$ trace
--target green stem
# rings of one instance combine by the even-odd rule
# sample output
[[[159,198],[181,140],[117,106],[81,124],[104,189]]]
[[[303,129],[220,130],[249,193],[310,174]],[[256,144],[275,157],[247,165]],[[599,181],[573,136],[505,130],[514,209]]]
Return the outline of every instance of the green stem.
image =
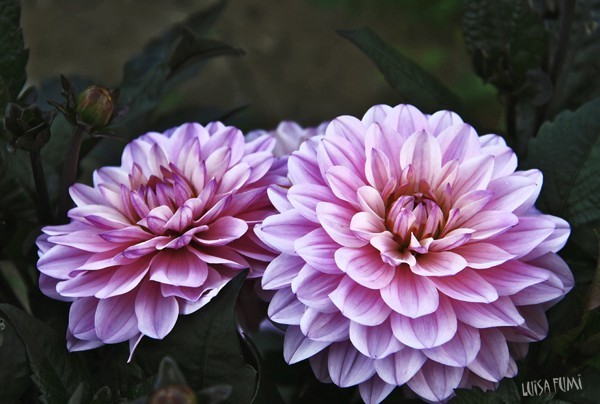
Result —
[[[39,150],[30,152],[30,159],[34,180],[36,191],[36,196],[37,210],[39,219],[42,224],[48,224],[53,223],[54,219],[52,215],[50,201],[40,151]]]
[[[69,188],[76,182],[78,168],[80,151],[85,130],[77,125],[73,134],[69,142],[66,153],[63,168],[58,204],[57,219],[60,223],[66,221],[67,214],[68,210],[73,206],[69,196]]]

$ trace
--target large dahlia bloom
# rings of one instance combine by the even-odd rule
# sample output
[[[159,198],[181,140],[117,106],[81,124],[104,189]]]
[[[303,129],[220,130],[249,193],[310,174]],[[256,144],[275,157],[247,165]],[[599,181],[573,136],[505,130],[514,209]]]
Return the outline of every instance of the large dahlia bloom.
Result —
[[[231,278],[244,268],[250,268],[249,277],[259,277],[274,256],[250,229],[274,211],[267,195],[268,185],[286,182],[284,166],[273,164],[274,139],[264,136],[247,143],[239,129],[213,122],[205,127],[195,124],[186,124],[163,133],[149,133],[131,142],[124,150],[120,167],[104,167],[94,172],[93,187],[75,183],[69,192],[76,206],[69,211],[70,224],[44,227],[38,240],[39,254],[40,288],[50,297],[73,302],[70,309],[67,337],[69,350],[82,350],[129,340],[132,352],[142,335],[161,340],[172,330],[179,314],[189,314],[207,304]]]
[[[324,135],[328,122],[325,122],[316,127],[308,127],[304,128],[297,123],[292,121],[283,121],[278,124],[276,129],[268,131],[264,130],[255,130],[248,133],[247,138],[250,139],[254,139],[261,136],[267,135],[277,139],[273,151],[274,156],[285,157],[289,155],[294,151],[298,150],[300,145],[306,140],[314,136],[320,135]]]
[[[556,253],[564,245],[570,230],[564,219],[542,214],[533,207],[543,182],[539,170],[515,171],[518,159],[499,136],[491,135],[480,136],[452,112],[442,111],[429,116],[406,104],[395,107],[373,106],[361,120],[346,115],[329,123],[325,136],[309,139],[288,159],[290,189],[274,186],[269,195],[280,213],[270,217],[254,229],[260,239],[282,253],[268,265],[262,280],[263,288],[277,290],[268,310],[271,320],[287,325],[283,355],[290,364],[308,358],[317,378],[344,387],[357,385],[365,402],[381,402],[396,386],[405,385],[426,401],[442,401],[452,397],[455,387],[494,389],[501,379],[517,374],[516,360],[526,354],[527,344],[544,338],[549,330],[545,311],[573,287],[573,277],[568,267]]]

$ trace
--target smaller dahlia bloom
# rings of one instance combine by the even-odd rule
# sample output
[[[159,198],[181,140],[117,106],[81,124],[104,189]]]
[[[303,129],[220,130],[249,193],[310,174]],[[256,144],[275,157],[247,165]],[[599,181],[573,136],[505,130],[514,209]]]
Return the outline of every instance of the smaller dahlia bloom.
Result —
[[[291,364],[308,358],[317,379],[344,387],[357,386],[365,403],[381,402],[395,387],[405,385],[425,401],[447,401],[457,388],[495,389],[501,379],[517,374],[516,360],[525,355],[529,343],[543,339],[549,330],[545,312],[573,287],[573,277],[566,263],[555,253],[564,246],[570,232],[568,223],[557,217],[543,214],[533,207],[542,186],[542,174],[537,170],[517,171],[517,158],[499,135],[479,135],[456,114],[444,110],[428,116],[410,105],[372,107],[361,120],[350,116],[337,117],[327,126],[325,136],[308,139],[288,160],[289,187],[273,186],[268,193],[279,212],[254,228],[260,239],[280,253],[267,267],[262,278],[263,288],[276,291],[267,311],[273,321],[287,326],[284,342],[284,358]]]
[[[310,127],[304,128],[295,122],[291,121],[281,121],[276,129],[270,131],[260,130],[255,130],[248,133],[247,138],[250,140],[261,136],[268,135],[276,139],[276,143],[273,152],[275,156],[284,157],[299,149],[300,145],[306,140],[314,136],[320,135],[324,135],[328,122],[325,122],[316,127]]]
[[[120,167],[103,167],[93,173],[93,187],[77,183],[71,187],[70,194],[76,206],[68,212],[70,224],[44,227],[38,240],[39,254],[40,288],[47,296],[71,302],[67,335],[68,347],[72,351],[89,349],[105,344],[129,341],[132,352],[143,335],[160,340],[172,330],[179,315],[195,312],[210,301],[228,281],[244,268],[250,268],[249,278],[258,278],[274,255],[249,229],[274,212],[266,192],[270,184],[286,184],[285,167],[277,167],[272,152],[275,141],[265,135],[247,143],[239,129],[212,122],[205,127],[198,124],[186,124],[162,133],[147,133],[125,146]]]

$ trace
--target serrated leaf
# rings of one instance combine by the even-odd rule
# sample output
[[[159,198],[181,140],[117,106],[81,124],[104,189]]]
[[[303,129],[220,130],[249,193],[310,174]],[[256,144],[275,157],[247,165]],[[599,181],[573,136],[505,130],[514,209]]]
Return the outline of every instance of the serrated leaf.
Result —
[[[222,384],[228,384],[234,387],[227,403],[250,403],[256,389],[257,375],[256,370],[245,361],[241,348],[234,317],[234,308],[237,296],[245,278],[245,272],[231,280],[209,304],[192,314],[180,317],[173,331],[162,341],[152,340],[148,338],[143,339],[136,351],[135,357],[141,362],[146,361],[147,369],[156,369],[161,359],[166,355],[172,356],[183,372],[190,386],[195,390]]]
[[[574,112],[569,111],[561,112],[553,122],[546,122],[541,128],[536,138],[530,140],[527,163],[529,167],[539,168],[544,174],[544,182],[538,206],[547,213],[559,215],[567,220],[574,226],[585,225],[600,221],[600,177],[597,172],[600,165],[600,121],[598,117],[600,113],[600,98],[584,105]]]
[[[5,97],[0,97],[15,101],[26,81],[26,73],[25,69],[28,58],[28,51],[24,48],[24,44],[22,32],[20,28],[20,2],[17,0],[0,0],[0,94],[5,93]],[[4,111],[5,104],[3,102],[0,106],[0,111]]]
[[[66,352],[64,339],[57,336],[52,328],[43,322],[12,306],[5,304],[0,304],[0,310],[8,319],[14,327],[18,335],[24,343],[31,370],[33,374],[32,378],[42,394],[41,398],[44,402],[62,404],[66,403],[84,378],[86,373],[75,357]]]
[[[392,87],[398,92],[403,102],[411,103],[429,114],[439,110],[447,109],[460,112],[460,100],[435,77],[421,68],[421,67],[385,42],[369,28],[360,28],[362,29],[336,31],[341,35],[349,40],[354,44],[372,60]]]

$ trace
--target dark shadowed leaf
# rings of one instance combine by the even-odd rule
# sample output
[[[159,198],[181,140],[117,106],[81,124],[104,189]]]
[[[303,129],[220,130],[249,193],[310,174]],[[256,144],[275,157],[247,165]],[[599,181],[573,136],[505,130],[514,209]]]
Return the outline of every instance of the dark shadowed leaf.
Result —
[[[5,103],[1,101],[16,100],[26,80],[26,73],[25,68],[28,58],[28,52],[24,47],[23,36],[20,27],[20,2],[17,0],[0,0],[0,111],[4,113]]]
[[[30,370],[24,343],[18,335],[16,330],[12,323],[0,312],[0,381],[10,381],[10,383],[4,383],[0,390],[0,402],[18,402],[31,385]]]
[[[64,404],[68,401],[79,385],[81,381],[86,379],[86,372],[74,355],[67,353],[64,338],[58,337],[52,328],[43,322],[12,306],[5,304],[0,304],[0,310],[8,319],[24,344],[32,373],[32,378],[42,395],[41,399],[50,404]]]
[[[161,359],[167,355],[175,360],[185,375],[189,385],[195,390],[223,384],[232,386],[232,391],[227,403],[250,403],[256,389],[257,371],[244,359],[234,317],[234,306],[240,289],[245,279],[245,273],[239,275],[230,281],[209,304],[192,314],[180,317],[173,331],[161,341],[153,340],[147,338],[143,339],[134,356],[147,370],[155,372]]]
[[[553,122],[546,122],[541,128],[537,137],[530,140],[527,166],[539,168],[544,173],[544,184],[540,198],[539,207],[547,213],[556,214],[568,220],[573,226],[588,225],[600,221],[600,178],[598,174],[600,165],[600,110],[600,98],[584,105],[574,112],[569,111],[561,112]]]
[[[460,103],[457,97],[450,91],[436,78],[424,70],[414,62],[386,43],[369,28],[363,28],[354,30],[342,30],[337,32],[352,42],[373,61],[389,83],[399,94],[403,102],[408,102],[429,113],[444,109],[460,112]]]
[[[515,381],[511,379],[503,379],[496,391],[491,391],[483,392],[480,388],[464,389],[456,389],[456,396],[449,402],[452,404],[510,404],[520,402],[521,398],[518,390]]]

